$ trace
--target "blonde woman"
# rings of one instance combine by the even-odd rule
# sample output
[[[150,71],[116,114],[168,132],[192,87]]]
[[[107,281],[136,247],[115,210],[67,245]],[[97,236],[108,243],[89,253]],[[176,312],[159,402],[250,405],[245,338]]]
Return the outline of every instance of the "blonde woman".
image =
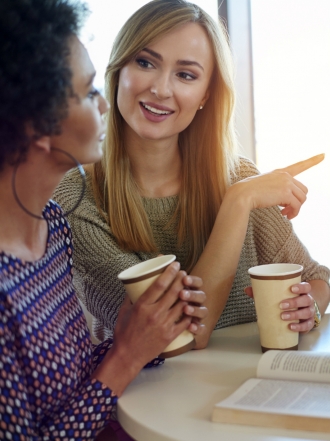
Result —
[[[119,309],[126,292],[116,276],[121,270],[158,254],[174,253],[186,271],[203,278],[209,313],[204,322],[208,331],[197,337],[197,348],[205,347],[213,329],[256,320],[253,300],[243,292],[249,284],[248,268],[258,264],[277,262],[295,262],[304,265],[303,282],[291,288],[297,296],[279,306],[279,312],[293,332],[307,332],[314,327],[315,306],[323,314],[329,302],[329,269],[314,262],[295,234],[289,219],[295,217],[306,198],[307,188],[292,177],[317,162],[320,158],[260,176],[254,164],[237,155],[233,115],[235,101],[232,60],[225,30],[199,7],[184,0],[153,0],[137,11],[121,29],[113,46],[106,74],[106,96],[110,103],[103,160],[88,169],[87,194],[80,207],[70,217],[75,243],[75,276],[76,286],[89,311],[95,316],[94,331],[100,340],[112,334]],[[78,179],[77,172],[70,172],[56,191],[56,199],[68,209],[78,196]],[[295,312],[288,312],[293,307],[300,308]],[[301,323],[291,323],[298,318]]]

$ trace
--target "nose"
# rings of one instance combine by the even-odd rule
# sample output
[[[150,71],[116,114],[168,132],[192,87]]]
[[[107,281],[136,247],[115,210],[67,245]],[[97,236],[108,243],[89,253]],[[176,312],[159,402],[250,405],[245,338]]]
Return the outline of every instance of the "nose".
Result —
[[[101,93],[98,97],[98,108],[101,115],[105,113],[109,110],[110,107],[108,102]]]
[[[173,93],[171,85],[171,81],[169,75],[165,74],[162,74],[155,78],[152,85],[150,89],[151,93],[155,95],[158,99],[163,100],[172,97]]]

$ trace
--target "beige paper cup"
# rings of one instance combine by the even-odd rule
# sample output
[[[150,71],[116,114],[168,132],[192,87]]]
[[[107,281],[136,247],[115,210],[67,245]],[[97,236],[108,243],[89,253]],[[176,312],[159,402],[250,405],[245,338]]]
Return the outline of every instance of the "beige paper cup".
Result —
[[[138,299],[170,264],[176,259],[176,255],[164,255],[140,263],[129,268],[118,275],[118,277],[123,283],[131,301],[135,303]],[[193,334],[185,329],[176,339],[171,342],[159,356],[163,358],[169,358],[179,355],[192,349],[195,345],[195,340]]]
[[[283,321],[280,316],[281,312],[279,305],[282,300],[297,296],[290,289],[292,285],[296,284],[301,282],[302,266],[297,264],[278,263],[280,264],[274,264],[262,265],[250,268],[248,271],[250,275],[257,315],[257,320],[260,336],[260,340],[262,352],[265,352],[270,349],[289,350],[298,350],[298,345],[299,333],[291,331],[288,327],[288,322]]]

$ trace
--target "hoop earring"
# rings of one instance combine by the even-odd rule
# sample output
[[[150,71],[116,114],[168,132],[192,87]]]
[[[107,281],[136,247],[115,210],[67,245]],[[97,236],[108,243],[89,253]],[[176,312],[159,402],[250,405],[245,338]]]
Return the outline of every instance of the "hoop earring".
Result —
[[[86,186],[86,177],[85,172],[81,164],[69,153],[61,149],[57,148],[52,148],[53,151],[58,151],[68,156],[76,165],[80,173],[82,181],[82,188],[80,196],[77,202],[72,209],[68,210],[67,212],[63,213],[63,216],[66,216],[74,211],[78,207],[82,200],[85,192]],[[15,200],[22,210],[30,216],[40,220],[44,220],[46,219],[42,216],[37,215],[28,210],[22,203],[19,198],[16,191],[16,186],[15,184],[17,171],[19,164],[14,167],[12,178],[12,190]]]

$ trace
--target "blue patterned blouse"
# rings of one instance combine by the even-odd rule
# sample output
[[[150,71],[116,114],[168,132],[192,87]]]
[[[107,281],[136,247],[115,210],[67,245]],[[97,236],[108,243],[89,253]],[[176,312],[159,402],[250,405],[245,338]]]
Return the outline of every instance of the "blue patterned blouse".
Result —
[[[112,342],[108,340],[97,346],[92,345],[89,332],[84,315],[75,294],[72,282],[72,243],[71,232],[59,206],[50,200],[44,211],[44,216],[48,224],[48,238],[45,254],[40,260],[33,262],[26,262],[0,251],[0,439],[17,440],[83,440],[94,439],[98,432],[107,425],[116,406],[117,398],[109,388],[95,379],[90,379],[91,374],[104,357]]]

